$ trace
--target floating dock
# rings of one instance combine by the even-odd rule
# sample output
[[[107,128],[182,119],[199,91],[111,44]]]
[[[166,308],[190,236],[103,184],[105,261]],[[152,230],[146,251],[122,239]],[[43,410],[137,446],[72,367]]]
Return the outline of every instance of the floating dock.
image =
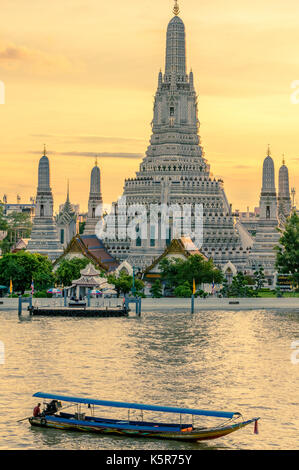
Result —
[[[83,307],[85,308],[73,307],[28,307],[28,312],[29,310],[31,316],[37,316],[60,317],[128,317],[129,313],[127,308],[116,308],[109,307],[105,308],[101,308]]]

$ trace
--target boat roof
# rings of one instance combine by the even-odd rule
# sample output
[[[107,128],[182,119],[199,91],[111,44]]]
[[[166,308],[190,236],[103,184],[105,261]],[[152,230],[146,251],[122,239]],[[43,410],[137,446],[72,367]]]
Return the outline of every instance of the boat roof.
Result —
[[[233,416],[240,415],[240,413],[236,412],[211,411],[199,409],[195,409],[163,406],[141,404],[121,402],[101,400],[68,396],[62,395],[38,392],[33,395],[33,397],[45,398],[46,399],[51,399],[68,402],[93,405],[119,408],[136,409],[148,411],[155,411],[169,413],[174,413],[206,416],[228,418],[232,418]]]

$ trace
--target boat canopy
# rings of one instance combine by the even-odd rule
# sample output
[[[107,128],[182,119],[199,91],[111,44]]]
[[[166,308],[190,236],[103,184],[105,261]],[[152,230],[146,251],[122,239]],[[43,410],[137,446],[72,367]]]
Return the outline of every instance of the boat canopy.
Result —
[[[173,413],[205,416],[227,418],[231,418],[235,416],[240,416],[240,413],[236,412],[209,411],[205,410],[173,407],[160,406],[152,405],[129,403],[123,402],[109,401],[86,398],[82,398],[60,395],[38,392],[33,395],[33,397],[36,397],[48,399],[52,399],[60,401],[99,406],[132,409],[137,409],[147,411],[155,411],[169,413]]]

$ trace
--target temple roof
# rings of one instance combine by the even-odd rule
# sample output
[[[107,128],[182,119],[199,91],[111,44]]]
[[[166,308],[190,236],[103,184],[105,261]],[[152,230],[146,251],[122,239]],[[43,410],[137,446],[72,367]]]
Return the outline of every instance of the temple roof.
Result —
[[[99,269],[106,271],[113,271],[119,264],[119,262],[109,254],[107,250],[102,241],[98,239],[96,235],[81,235],[77,234],[71,241],[67,247],[62,255],[55,261],[54,266],[59,265],[59,264],[63,258],[70,254],[76,257],[76,254],[89,258],[92,263],[99,267]]]
[[[182,255],[187,258],[188,257],[196,254],[201,256],[206,262],[209,259],[204,255],[199,250],[192,241],[190,237],[182,237],[179,239],[173,239],[170,244],[160,256],[154,260],[154,261],[144,272],[145,275],[150,273],[154,268],[158,267],[161,260],[165,257],[172,255],[178,255],[176,254]]]
[[[81,275],[84,276],[88,276],[95,277],[99,276],[99,272],[97,271],[92,263],[89,263],[84,269],[80,271]]]

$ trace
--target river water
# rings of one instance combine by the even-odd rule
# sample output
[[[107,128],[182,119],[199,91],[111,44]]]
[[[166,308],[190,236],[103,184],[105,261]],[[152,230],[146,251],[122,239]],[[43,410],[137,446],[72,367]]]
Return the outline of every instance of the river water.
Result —
[[[298,399],[299,383],[299,364],[291,362],[292,342],[299,339],[299,313],[279,313],[272,311],[202,312],[192,315],[187,312],[170,311],[166,312],[144,313],[141,318],[106,318],[101,319],[37,318],[19,320],[16,311],[0,312],[0,338],[5,348],[5,361],[0,367],[0,449],[72,449],[115,450],[149,449],[155,450],[214,449],[298,449],[299,411]],[[30,415],[38,400],[31,395],[39,391],[110,400],[242,412],[244,418],[260,416],[259,435],[254,434],[252,425],[221,439],[200,443],[184,443],[169,441],[113,437],[30,427],[28,421],[17,423],[18,419]],[[117,411],[124,419],[127,411]]]

